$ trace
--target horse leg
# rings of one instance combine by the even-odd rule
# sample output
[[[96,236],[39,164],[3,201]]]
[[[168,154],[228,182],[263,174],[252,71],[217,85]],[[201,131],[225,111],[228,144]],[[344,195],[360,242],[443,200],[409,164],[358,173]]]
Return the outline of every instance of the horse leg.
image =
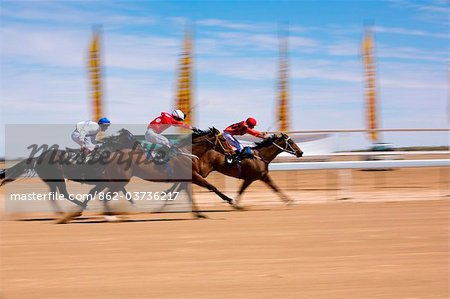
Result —
[[[176,192],[178,189],[179,193],[181,190],[186,190],[186,186],[185,184],[180,182],[176,182],[168,189],[162,192],[162,193],[169,194],[169,197],[172,192]],[[158,213],[163,212],[167,205],[169,205],[169,201],[165,200],[160,208],[159,208],[155,211],[154,212]]]
[[[63,196],[66,200],[68,200],[73,203],[81,207],[85,207],[85,203],[71,197],[70,196],[67,190],[67,187],[65,182],[64,179],[63,180],[55,182],[55,184],[59,191]]]
[[[205,219],[209,218],[208,217],[199,211],[197,206],[193,198],[192,191],[192,185],[189,183],[184,182],[179,185],[181,186],[179,190],[185,190],[188,196],[189,202],[190,200],[192,212],[195,218]]]
[[[291,204],[294,201],[290,198],[278,188],[268,175],[267,175],[262,178],[260,179],[281,197],[280,198],[287,204]]]
[[[215,193],[222,199],[230,204],[232,204],[233,200],[221,192],[214,186],[208,182],[202,177],[197,173],[193,173],[192,178],[192,182],[198,185],[199,186],[206,188],[209,190],[214,192]]]
[[[114,193],[122,192],[126,195],[127,190],[126,192],[125,186],[128,182],[124,183],[126,184],[116,185],[115,183],[113,187],[108,187],[103,200],[104,210],[104,218],[109,222],[117,222],[121,220],[116,216],[117,213],[111,210],[108,203],[114,197]]]
[[[181,182],[177,182],[175,183],[168,189],[164,191],[163,192],[167,194],[175,191],[182,183]]]
[[[254,180],[244,180],[239,191],[237,196],[233,202],[232,206],[236,209],[243,209],[239,205],[240,198],[245,190],[248,188],[253,181]]]
[[[67,213],[67,214],[58,220],[57,220],[56,224],[64,224],[68,222],[74,218],[77,217],[81,216],[83,211],[86,209],[88,204],[90,200],[94,199],[95,196],[97,192],[101,192],[104,188],[104,184],[99,184],[90,190],[86,199],[82,204],[79,210],[72,212]],[[65,189],[65,185],[64,183],[64,187]],[[65,190],[66,192],[67,194],[67,190]],[[61,188],[60,191],[61,193]]]
[[[130,196],[129,200],[127,196],[128,192],[125,188],[126,187],[122,187],[121,189],[120,187],[120,190],[128,201],[129,201],[131,205],[135,205],[135,202],[132,196],[131,198]]]
[[[51,204],[54,212],[58,215],[63,215],[64,213],[59,206],[57,202],[55,197],[57,192],[57,187],[55,183],[51,181],[43,181],[49,186],[50,190],[50,192],[52,192],[54,196],[51,196],[50,201]]]

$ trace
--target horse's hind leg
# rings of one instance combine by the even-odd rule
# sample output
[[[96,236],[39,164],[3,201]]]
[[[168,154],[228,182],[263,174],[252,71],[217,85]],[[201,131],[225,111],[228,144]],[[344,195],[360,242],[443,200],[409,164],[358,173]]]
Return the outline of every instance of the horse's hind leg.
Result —
[[[234,201],[233,200],[221,192],[214,186],[207,181],[197,173],[193,173],[192,176],[192,182],[200,186],[208,189],[209,190],[214,192],[215,193],[222,199],[230,204]]]
[[[254,180],[244,180],[239,191],[237,196],[233,202],[232,204],[233,208],[237,209],[241,209],[243,208],[239,206],[239,202],[241,197],[244,192],[250,185],[253,181]]]
[[[105,188],[103,184],[99,184],[90,190],[85,201],[81,204],[80,208],[76,211],[67,213],[67,214],[59,219],[56,223],[59,224],[64,224],[68,222],[74,218],[77,217],[81,216],[83,211],[86,209],[88,204],[90,200],[94,199],[94,198],[98,192],[100,192]],[[63,189],[64,187],[65,189],[65,183],[64,185]],[[67,189],[66,192],[67,194]]]
[[[192,184],[184,182],[185,183],[181,183],[179,190],[178,188],[179,191],[184,190],[186,191],[188,198],[191,204],[191,209],[194,216],[194,217],[203,219],[207,219],[208,217],[199,211],[197,206],[193,198],[192,191]]]
[[[85,207],[85,203],[80,201],[76,199],[71,197],[67,190],[67,187],[65,182],[64,179],[63,180],[59,180],[54,182],[59,191],[64,197],[67,200],[81,207]]]
[[[126,192],[125,186],[128,182],[124,183],[117,183],[112,185],[112,187],[108,187],[108,188],[103,199],[104,211],[104,218],[109,222],[116,222],[121,220],[119,218],[114,215],[118,214],[118,213],[111,210],[109,205],[109,201],[114,198],[115,194],[119,192],[123,192],[126,196]]]
[[[49,187],[52,194],[52,195],[50,198],[50,202],[55,213],[55,214],[60,215],[64,214],[60,207],[59,206],[56,200],[57,188],[56,184],[52,181],[48,181],[44,180],[44,181]]]
[[[283,201],[288,204],[293,203],[293,200],[290,198],[278,188],[268,175],[266,175],[260,180],[262,181],[267,185],[274,191],[278,194]]]
[[[126,187],[122,187],[120,190],[128,201],[131,203],[129,204],[135,205],[135,202],[132,195],[130,198],[128,195],[128,191],[124,188]]]
[[[176,192],[178,189],[178,192],[182,192],[181,191],[186,189],[186,183],[176,182],[178,183],[175,183],[168,189],[162,192],[163,193],[168,194],[170,198],[171,197],[171,193]],[[159,213],[164,211],[166,207],[169,203],[166,199],[165,201],[162,201],[163,203],[155,212]]]

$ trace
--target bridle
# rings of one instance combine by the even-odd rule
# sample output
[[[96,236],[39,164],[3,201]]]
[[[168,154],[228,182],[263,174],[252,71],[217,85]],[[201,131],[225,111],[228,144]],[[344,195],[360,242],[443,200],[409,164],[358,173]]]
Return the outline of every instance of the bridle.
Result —
[[[285,146],[284,148],[280,146],[274,142],[272,144],[281,150],[290,154],[295,155],[296,155],[296,151],[293,149],[292,145],[288,142],[291,138],[290,136],[286,138],[284,137],[283,136],[285,142]]]
[[[227,154],[229,150],[228,151],[226,147],[220,139],[220,137],[222,134],[220,131],[219,133],[214,135],[215,139],[213,143],[211,140],[205,138],[205,139],[198,141],[199,142],[207,142],[213,145],[213,150],[214,150],[218,147],[220,147],[225,155]]]
[[[216,134],[215,137],[214,146],[214,150],[217,146],[218,143],[222,149],[224,154],[226,155],[228,152],[230,148],[228,144],[229,143],[225,143],[228,145],[228,150],[226,149],[224,144],[222,142],[219,137],[222,136],[222,132],[219,132],[219,134]]]

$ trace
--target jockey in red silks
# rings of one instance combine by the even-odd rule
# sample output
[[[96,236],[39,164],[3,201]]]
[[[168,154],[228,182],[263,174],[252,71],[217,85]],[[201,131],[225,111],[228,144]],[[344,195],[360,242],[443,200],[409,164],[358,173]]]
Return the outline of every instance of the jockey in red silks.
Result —
[[[257,125],[257,121],[254,118],[250,117],[245,121],[242,121],[229,126],[223,131],[223,135],[229,143],[231,145],[236,148],[236,154],[235,158],[237,159],[243,154],[250,154],[248,153],[241,153],[244,148],[236,138],[234,138],[234,135],[243,136],[241,135],[249,134],[259,138],[264,138],[268,137],[268,133],[258,131],[253,128]]]
[[[160,116],[156,117],[148,126],[145,135],[145,139],[149,142],[162,145],[162,146],[170,149],[172,147],[172,143],[164,136],[160,134],[171,126],[176,126],[188,129],[193,129],[193,127],[188,124],[183,123],[185,116],[182,111],[177,109],[172,112],[172,114],[166,112],[162,112]]]

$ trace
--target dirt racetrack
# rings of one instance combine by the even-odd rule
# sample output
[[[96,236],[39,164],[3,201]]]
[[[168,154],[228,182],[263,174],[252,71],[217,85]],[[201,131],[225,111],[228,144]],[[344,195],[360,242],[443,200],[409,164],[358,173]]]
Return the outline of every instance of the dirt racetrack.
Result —
[[[1,221],[1,287],[3,298],[387,298],[449,298],[449,211],[448,200],[435,200],[388,202],[334,202],[330,203],[263,206],[253,205],[249,211],[233,212],[224,207],[208,212],[209,220],[192,220],[189,214],[145,214],[129,216],[127,221],[120,223],[105,223],[99,219],[82,219],[68,225],[55,225],[50,221]]]

